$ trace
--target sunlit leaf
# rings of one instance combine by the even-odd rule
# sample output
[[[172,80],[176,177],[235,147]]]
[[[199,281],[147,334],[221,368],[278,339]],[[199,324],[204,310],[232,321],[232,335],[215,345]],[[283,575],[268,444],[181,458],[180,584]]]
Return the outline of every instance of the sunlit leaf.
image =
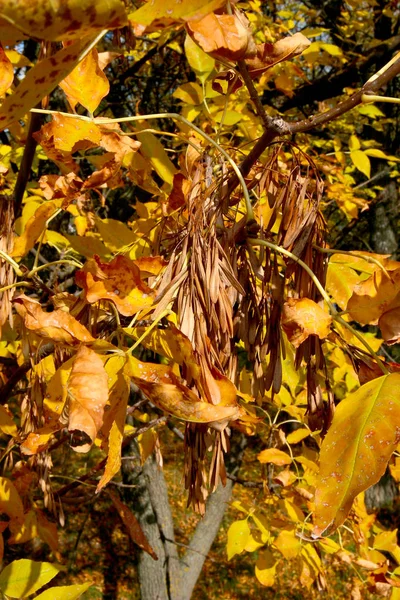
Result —
[[[65,343],[71,345],[77,344],[81,342],[90,342],[95,340],[86,328],[69,313],[59,309],[49,312],[44,311],[39,303],[21,295],[14,300],[14,304],[17,311],[23,319],[24,324],[27,329],[34,332],[41,337],[48,338],[55,342]]]
[[[83,584],[77,584],[69,586],[59,586],[50,588],[39,594],[36,598],[38,600],[78,600],[87,589],[93,584],[91,582],[87,582]]]
[[[101,132],[97,125],[93,123],[70,117],[66,117],[56,113],[52,115],[52,120],[44,125],[39,132],[35,134],[35,138],[43,147],[49,157],[56,160],[61,154],[54,152],[58,150],[65,152],[74,152],[99,146],[101,139]],[[51,151],[54,147],[53,156]]]
[[[390,309],[391,304],[400,292],[400,269],[390,272],[390,278],[381,270],[377,270],[366,280],[361,282],[355,287],[352,295],[347,304],[347,309],[351,318],[362,324],[376,324],[378,320],[386,311]]]
[[[138,133],[137,138],[141,145],[141,151],[146,158],[148,158],[158,175],[168,184],[172,185],[174,175],[177,171],[177,169],[169,158],[162,144],[152,133],[147,132],[145,133]]]
[[[282,316],[282,326],[289,340],[296,348],[311,335],[317,335],[321,340],[329,335],[332,318],[324,309],[313,301],[307,298],[296,299],[290,298],[284,304]]]
[[[54,578],[59,573],[60,569],[57,565],[46,562],[37,562],[27,559],[21,559],[14,561],[5,567],[0,574],[0,588],[3,593],[13,598],[24,598],[35,592]]]
[[[350,152],[350,157],[355,167],[364,174],[368,178],[370,178],[371,170],[371,164],[369,159],[367,155],[364,151],[360,150],[355,150]]]
[[[126,316],[130,316],[152,305],[154,296],[152,290],[141,280],[139,268],[126,256],[118,255],[109,263],[102,262],[98,256],[86,262],[82,270],[76,273],[77,284],[84,289],[87,302],[92,303],[102,300],[108,300],[113,302],[120,313]]]
[[[134,543],[140,547],[144,551],[148,553],[154,560],[159,560],[153,549],[150,545],[138,521],[135,516],[125,503],[124,504],[113,492],[107,491],[120,517],[128,531],[129,535]]]
[[[257,77],[276,64],[286,60],[289,60],[300,54],[312,44],[302,33],[298,32],[291,36],[283,38],[272,44],[268,42],[264,44],[257,45],[257,52],[255,57],[246,59],[246,61],[250,74],[253,78]]]
[[[25,77],[14,92],[6,98],[0,107],[0,130],[7,128],[15,121],[22,118],[32,108],[36,106],[43,97],[51,93],[60,81],[65,78],[72,69],[79,63],[82,52],[89,42],[89,40],[80,38],[70,46],[63,48],[51,57],[43,59],[31,69],[27,73]],[[13,0],[9,0],[9,4],[13,6],[13,11],[15,11]]]
[[[241,554],[245,549],[249,541],[250,535],[250,529],[247,518],[245,519],[236,521],[230,525],[227,535],[227,555],[229,561],[235,554]]]
[[[296,535],[296,530],[284,530],[279,533],[273,544],[286,559],[290,559],[294,558],[300,554],[302,544],[300,539]]]
[[[166,26],[172,24],[177,21],[184,20],[196,19],[213,11],[221,7],[225,4],[224,0],[194,0],[190,2],[181,2],[177,3],[176,0],[154,0],[154,3],[146,3],[135,11],[129,14],[129,19],[132,23],[136,23],[148,27],[156,22],[156,29],[162,25]]]
[[[12,84],[14,76],[14,71],[13,66],[9,58],[0,43],[0,96],[3,96]]]
[[[345,520],[354,499],[358,494],[378,481],[385,471],[388,462],[400,439],[400,373],[393,373],[370,381],[341,401],[336,410],[332,424],[322,444],[320,458],[320,466],[315,498],[314,537],[333,531]]]
[[[15,2],[11,0],[2,0],[0,11],[0,16],[25,33],[35,38],[54,41],[79,39],[86,35],[94,33],[103,29],[112,29],[126,25],[127,21],[124,4],[121,0],[69,0],[65,2],[55,2],[51,0],[24,0],[19,3],[19,9],[15,11]]]
[[[111,425],[108,437],[108,451],[107,460],[104,472],[96,488],[96,494],[119,472],[121,465],[121,451],[124,432],[124,427],[126,419],[126,409],[130,391],[129,380],[123,373],[119,373],[115,384],[111,387],[109,397],[110,407],[104,420],[111,421]]]
[[[48,219],[55,213],[58,207],[54,202],[45,202],[37,208],[33,216],[29,219],[21,236],[15,239],[14,246],[11,256],[18,260],[24,257],[33,247],[44,230]]]
[[[187,60],[192,69],[195,71],[197,76],[202,83],[205,82],[215,67],[215,60],[201,49],[192,39],[188,34],[185,39],[184,47]]]
[[[17,490],[12,482],[7,477],[0,477],[0,511],[8,516],[12,519],[23,520],[24,510],[22,502]]]
[[[69,378],[68,383],[69,408],[68,413],[68,430],[85,434],[83,442],[73,448],[78,452],[87,452],[95,439],[103,423],[104,408],[108,399],[108,378],[101,358],[92,350],[82,345],[77,352]]]
[[[257,457],[261,463],[271,463],[280,466],[291,464],[292,460],[290,456],[286,453],[276,448],[268,448],[259,453]]]
[[[109,93],[109,82],[99,65],[98,58],[98,53],[96,49],[93,49],[71,72],[67,77],[60,82],[60,86],[67,96],[68,101],[72,109],[75,110],[76,104],[79,103],[86,108],[89,112],[93,114],[103,98]]]
[[[18,431],[12,415],[10,411],[4,406],[0,406],[0,430],[7,435],[15,437],[17,435]]]

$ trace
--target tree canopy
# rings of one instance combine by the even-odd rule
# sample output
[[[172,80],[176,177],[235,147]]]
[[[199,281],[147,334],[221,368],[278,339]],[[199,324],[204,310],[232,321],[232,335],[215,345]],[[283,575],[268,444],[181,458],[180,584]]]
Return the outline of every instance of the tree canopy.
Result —
[[[105,556],[116,518],[135,547],[135,591],[121,589],[117,560],[100,590],[104,597],[133,598],[183,600],[191,597],[221,523],[225,524],[226,561],[246,560],[252,571],[245,584],[279,590],[279,569],[292,569],[295,594],[335,589],[338,599],[367,593],[400,599],[400,553],[395,526],[379,516],[373,485],[385,486],[384,501],[396,496],[400,472],[400,354],[399,169],[400,8],[387,0],[272,1],[82,0],[20,0],[3,0],[0,10],[0,452],[1,557],[0,590],[5,598],[97,598],[89,564],[74,568],[88,519],[99,531],[99,555]],[[345,591],[336,591],[334,576],[341,569],[347,573]],[[188,514],[194,525],[177,525]]]

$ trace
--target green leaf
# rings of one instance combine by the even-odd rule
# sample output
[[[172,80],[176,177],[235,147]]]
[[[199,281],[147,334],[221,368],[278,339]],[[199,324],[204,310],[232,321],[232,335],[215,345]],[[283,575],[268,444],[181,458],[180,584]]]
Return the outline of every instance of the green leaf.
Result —
[[[229,561],[235,554],[241,554],[244,550],[249,541],[251,534],[249,525],[247,519],[244,519],[233,522],[229,528],[227,536],[227,555]]]
[[[365,384],[355,392],[347,396],[337,407],[332,424],[322,445],[320,456],[320,467],[316,487],[313,537],[332,532],[343,523],[351,507],[354,498],[360,493],[377,482],[384,473],[388,462],[399,441],[400,433],[400,373],[393,373],[373,380]]]
[[[364,151],[360,150],[355,150],[350,153],[350,157],[355,167],[361,172],[367,176],[367,178],[370,178],[371,165],[369,159],[367,155]]]
[[[81,596],[92,584],[91,582],[86,582],[88,583],[77,585],[65,586],[53,587],[43,592],[36,597],[36,600],[78,600]]]
[[[190,66],[196,73],[199,80],[204,84],[207,79],[215,67],[215,60],[201,49],[192,39],[188,34],[185,40],[184,46],[186,57]]]
[[[3,593],[13,598],[24,598],[32,594],[50,581],[60,572],[61,568],[57,565],[46,562],[37,562],[27,559],[21,559],[12,562],[4,568],[0,575],[0,588]]]

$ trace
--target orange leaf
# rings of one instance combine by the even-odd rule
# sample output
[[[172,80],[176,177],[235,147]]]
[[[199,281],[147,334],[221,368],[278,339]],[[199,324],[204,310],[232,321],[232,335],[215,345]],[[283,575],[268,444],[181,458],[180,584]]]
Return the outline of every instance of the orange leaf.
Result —
[[[393,301],[400,292],[400,267],[395,270],[390,272],[390,278],[381,270],[377,270],[366,280],[357,285],[354,290],[353,294],[348,303],[347,309],[352,319],[362,324],[377,324],[378,320],[386,311],[390,310],[390,306]]]
[[[127,18],[122,0],[71,0],[60,2],[54,2],[54,0],[32,0],[20,2],[17,11],[14,0],[2,0],[0,11],[0,17],[5,17],[7,21],[28,35],[40,39],[54,41],[80,39],[88,34],[92,35],[103,29],[113,29],[127,25]]]
[[[296,348],[311,335],[317,335],[321,340],[329,335],[332,318],[326,311],[313,301],[307,298],[297,299],[291,298],[284,304],[282,316],[282,326],[289,340]]]
[[[181,22],[187,20],[198,19],[207,14],[221,7],[225,4],[225,0],[192,0],[189,2],[176,2],[176,0],[153,0],[152,3],[147,2],[134,12],[129,14],[129,19],[134,25],[134,31],[137,36],[144,32],[157,31],[162,27],[166,27],[172,25],[177,22]]]
[[[12,84],[14,76],[14,72],[12,63],[7,56],[1,44],[0,45],[0,96],[3,96]]]
[[[144,551],[148,553],[154,560],[158,560],[157,556],[144,534],[142,529],[138,521],[132,512],[115,494],[110,491],[107,491],[120,517],[127,529],[132,541]]]
[[[190,21],[187,26],[190,35],[203,50],[213,56],[235,61],[242,59],[246,56],[254,56],[256,49],[247,21],[244,16],[237,13],[232,15],[211,13],[201,19]]]
[[[280,466],[291,464],[292,460],[290,456],[286,453],[278,449],[274,448],[269,448],[259,453],[257,457],[260,463],[271,463]]]
[[[351,507],[354,498],[361,492],[377,482],[385,472],[387,464],[400,439],[400,373],[393,373],[370,381],[341,401],[335,412],[332,424],[322,444],[320,456],[320,467],[315,493],[314,537],[331,532],[343,523]]]
[[[14,248],[10,255],[18,260],[21,259],[32,249],[42,233],[45,229],[47,220],[57,211],[57,205],[53,202],[45,202],[37,208],[33,216],[29,219],[21,236],[14,239]]]
[[[246,60],[249,71],[252,78],[257,77],[273,66],[285,60],[289,60],[302,53],[305,49],[309,47],[311,43],[302,33],[298,32],[292,36],[284,38],[273,44],[269,43],[261,44],[257,46],[257,54],[255,58],[250,58]]]
[[[88,452],[103,423],[104,409],[108,399],[108,377],[101,359],[94,351],[85,346],[81,346],[77,352],[68,382],[69,407],[68,430],[72,432],[80,432],[84,434],[82,443],[73,448],[78,452]]]
[[[40,304],[22,295],[14,299],[15,307],[19,315],[23,318],[25,327],[31,331],[44,338],[49,338],[53,341],[73,345],[82,342],[92,342],[94,339],[86,328],[81,324],[70,314],[60,309],[55,310],[49,313],[42,310]]]
[[[385,343],[389,345],[399,343],[400,337],[400,297],[396,297],[395,301],[391,303],[389,310],[384,313],[380,318],[378,322],[379,327],[381,330],[382,336],[385,341]]]
[[[237,419],[240,414],[240,407],[236,404],[232,406],[216,405],[201,401],[198,396],[180,381],[170,368],[164,365],[159,365],[141,362],[133,357],[129,357],[128,373],[143,392],[158,408],[184,421],[202,423],[207,423],[218,429],[231,420]]]
[[[141,310],[150,307],[153,303],[153,291],[141,280],[139,268],[128,258],[122,255],[118,255],[109,263],[103,263],[97,255],[87,261],[82,269],[76,273],[76,281],[79,286],[84,288],[86,300],[91,304],[100,300],[108,300],[113,302],[121,314],[125,316],[131,316]]]
[[[76,104],[79,103],[87,109],[92,115],[99,105],[101,101],[109,92],[109,83],[107,78],[99,66],[97,49],[93,49],[75,68],[64,80],[58,83],[67,96],[68,101],[73,111],[75,111]]]
[[[47,447],[52,438],[54,433],[60,430],[63,426],[59,423],[44,427],[39,429],[34,432],[29,433],[27,437],[24,441],[20,446],[20,449],[23,454],[31,456],[39,453],[44,451]]]

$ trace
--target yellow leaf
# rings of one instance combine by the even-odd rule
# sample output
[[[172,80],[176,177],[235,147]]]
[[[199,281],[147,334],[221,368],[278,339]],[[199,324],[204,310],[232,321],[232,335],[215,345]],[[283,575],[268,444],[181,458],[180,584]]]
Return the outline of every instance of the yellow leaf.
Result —
[[[42,98],[50,94],[60,81],[66,77],[69,73],[80,61],[82,52],[89,43],[89,39],[79,39],[70,46],[63,48],[51,57],[43,59],[27,72],[25,77],[14,92],[5,99],[0,108],[0,131],[10,126],[13,122],[23,118],[28,111],[39,103]],[[13,10],[15,14],[14,2],[10,0],[10,4],[13,5]]]
[[[174,174],[177,173],[177,170],[172,162],[169,158],[161,142],[151,133],[145,132],[147,133],[138,133],[137,138],[141,145],[141,151],[144,156],[148,158],[156,172],[167,184],[172,185]]]
[[[274,541],[273,545],[277,548],[282,555],[288,560],[294,558],[300,554],[301,550],[301,540],[296,536],[296,532],[293,530],[282,530]]]
[[[274,448],[271,448],[264,450],[257,455],[258,460],[262,463],[272,463],[276,465],[281,466],[291,464],[292,460],[290,456],[284,452],[278,449]]]
[[[166,24],[170,24],[175,21],[186,20],[193,18],[198,18],[215,10],[221,7],[225,4],[224,0],[192,0],[189,2],[181,2],[177,3],[176,0],[155,0],[151,3],[146,3],[137,10],[129,14],[129,20],[133,23],[137,23],[144,26],[150,26],[154,21],[159,26],[159,21]]]
[[[190,66],[195,72],[200,81],[204,84],[207,79],[215,67],[215,60],[201,49],[192,39],[189,35],[186,35],[184,46],[186,57]]]
[[[342,52],[341,48],[334,44],[326,43],[322,43],[321,42],[320,47],[328,53],[333,56],[343,56],[343,52]]]
[[[0,45],[0,96],[3,96],[12,84],[14,76],[13,66],[2,46]]]
[[[8,540],[8,544],[20,544],[25,543],[38,536],[36,513],[32,510],[24,515],[23,521],[17,520],[18,521],[11,520],[9,526],[11,536]]]
[[[352,151],[359,150],[361,146],[360,142],[357,136],[353,134],[350,136],[349,143],[349,147],[350,151]]]
[[[17,11],[14,0],[2,0],[0,15],[17,28],[32,37],[45,40],[55,41],[80,39],[86,35],[93,34],[104,29],[113,29],[127,25],[127,18],[122,0],[71,0],[59,2],[52,0],[19,0]]]
[[[66,78],[62,80],[59,84],[67,96],[68,102],[74,112],[77,102],[84,106],[92,115],[99,105],[101,101],[109,92],[109,82],[99,65],[98,58],[98,53],[96,49],[93,49],[71,72]]]
[[[92,584],[91,581],[83,584],[78,584],[67,586],[61,586],[53,587],[48,589],[36,596],[36,600],[78,600],[82,595]]]
[[[14,239],[14,247],[11,256],[18,260],[23,258],[33,247],[45,229],[47,220],[57,211],[57,205],[53,202],[45,202],[37,208],[33,216],[29,219],[21,236]]]
[[[116,381],[110,391],[109,401],[110,407],[104,420],[104,424],[107,428],[106,420],[111,423],[108,439],[108,452],[105,470],[96,488],[96,494],[119,472],[121,465],[121,451],[124,434],[124,428],[126,417],[126,411],[130,388],[129,383],[129,378],[122,373],[119,373]]]
[[[8,478],[0,477],[0,513],[3,513],[7,515],[12,519],[17,519],[23,521],[24,517],[24,510],[22,502],[17,490],[12,482]]]
[[[0,574],[0,588],[3,593],[13,598],[25,598],[32,594],[53,579],[59,573],[60,569],[57,565],[46,562],[37,562],[27,559],[21,559],[14,561],[5,567]]]
[[[400,162],[400,159],[397,157],[392,155],[388,155],[383,152],[383,151],[379,149],[375,149],[371,148],[372,149],[366,149],[365,152],[366,155],[376,158],[380,158],[391,161],[396,162]]]
[[[332,297],[334,301],[342,310],[346,309],[348,301],[352,295],[355,287],[360,282],[360,277],[353,269],[346,265],[330,262],[328,266],[326,285],[326,289]]]
[[[275,582],[275,577],[276,573],[277,563],[272,553],[269,549],[265,549],[260,551],[258,559],[256,564],[255,571],[256,576],[258,580],[261,584],[265,586],[270,587],[274,586]]]
[[[336,410],[332,424],[322,444],[320,456],[320,468],[316,487],[314,525],[313,535],[317,537],[325,533],[333,531],[345,520],[354,499],[357,495],[378,481],[385,471],[388,462],[399,441],[400,403],[399,397],[400,383],[400,373],[393,373],[370,381],[341,401]]]
[[[139,239],[137,233],[133,232],[128,226],[120,221],[113,219],[101,219],[95,216],[95,224],[101,236],[101,239],[112,252],[118,252],[134,243]]]
[[[235,554],[240,554],[244,551],[246,546],[249,542],[250,536],[250,529],[247,518],[246,519],[236,521],[230,525],[227,535],[227,555],[229,561]]]
[[[350,157],[355,167],[361,172],[368,178],[370,178],[371,166],[370,161],[367,155],[364,151],[360,150],[355,150],[350,152]]]
[[[15,437],[17,435],[18,431],[12,415],[4,406],[0,406],[0,430],[7,435]]]
[[[305,428],[299,428],[292,432],[287,435],[286,439],[289,444],[296,444],[300,442],[306,438],[311,434],[310,430]]]

